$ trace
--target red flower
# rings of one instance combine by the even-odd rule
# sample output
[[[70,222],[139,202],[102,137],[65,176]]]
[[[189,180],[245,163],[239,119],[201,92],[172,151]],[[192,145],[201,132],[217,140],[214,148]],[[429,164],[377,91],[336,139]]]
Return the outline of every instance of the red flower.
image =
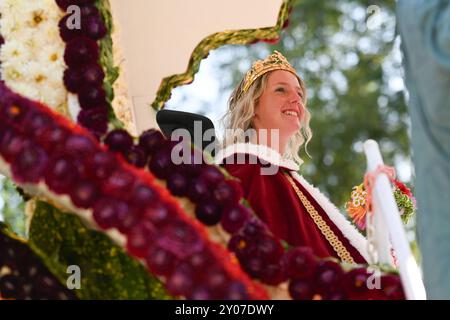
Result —
[[[382,276],[381,281],[382,290],[388,300],[405,300],[405,296],[400,278],[399,276],[395,275],[386,275]]]
[[[315,274],[315,291],[323,295],[329,295],[333,293],[338,293],[342,292],[342,282],[344,277],[344,273],[339,263],[333,261],[323,260],[318,263]]]
[[[310,247],[298,247],[288,251],[283,255],[282,262],[286,267],[288,276],[295,278],[303,278],[303,279],[312,277],[316,269],[317,263],[312,250]]]
[[[399,190],[404,194],[406,194],[409,198],[413,198],[413,196],[409,188],[401,182],[397,180],[394,180],[394,183]]]
[[[369,289],[367,283],[367,281],[370,275],[366,268],[358,268],[350,271],[344,276],[344,282],[343,280],[344,289],[347,293],[349,299],[354,300],[362,300],[367,298]]]

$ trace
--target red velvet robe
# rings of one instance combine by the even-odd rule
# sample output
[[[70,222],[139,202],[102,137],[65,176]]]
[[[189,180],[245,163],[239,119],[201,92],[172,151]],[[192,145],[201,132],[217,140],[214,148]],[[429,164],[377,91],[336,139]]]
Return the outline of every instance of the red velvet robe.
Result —
[[[292,173],[294,168],[291,163],[286,165],[276,158],[258,155],[258,160],[264,159],[280,169],[273,175],[261,175],[261,164],[248,164],[248,158],[246,164],[229,164],[231,156],[229,152],[225,156],[224,166],[229,173],[240,180],[244,191],[244,195],[257,215],[264,221],[275,235],[293,245],[310,246],[318,257],[335,257],[339,259],[338,255],[312,219],[285,175],[285,172],[292,175],[297,186],[308,199],[334,233],[344,245],[356,263],[367,263],[363,255],[365,248],[364,238],[326,198],[318,190],[307,183],[302,177]],[[325,212],[324,208],[332,212]],[[277,151],[270,149],[272,153]],[[334,223],[338,222],[339,227]]]

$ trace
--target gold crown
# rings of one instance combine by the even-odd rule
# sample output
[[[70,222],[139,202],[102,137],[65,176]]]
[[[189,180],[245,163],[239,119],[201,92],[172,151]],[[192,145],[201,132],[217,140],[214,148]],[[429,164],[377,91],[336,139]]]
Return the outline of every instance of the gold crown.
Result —
[[[275,50],[273,54],[269,55],[266,59],[262,60],[255,61],[252,66],[250,70],[245,75],[243,87],[242,91],[245,93],[250,87],[254,81],[264,74],[270,71],[277,70],[284,70],[288,71],[292,73],[298,77],[296,71],[290,64],[284,56],[279,52]]]

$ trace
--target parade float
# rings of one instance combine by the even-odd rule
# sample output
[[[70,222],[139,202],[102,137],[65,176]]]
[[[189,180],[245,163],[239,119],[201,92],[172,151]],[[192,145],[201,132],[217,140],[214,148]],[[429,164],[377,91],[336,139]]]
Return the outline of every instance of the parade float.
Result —
[[[178,144],[164,136],[156,123],[155,113],[163,108],[173,88],[191,82],[201,62],[211,50],[227,44],[250,44],[260,41],[276,41],[289,20],[291,1],[266,1],[267,11],[273,14],[243,25],[238,21],[217,21],[218,25],[194,34],[192,42],[183,47],[164,48],[154,33],[141,40],[130,40],[128,36],[139,31],[139,22],[156,10],[171,10],[182,3],[168,0],[165,6],[149,5],[144,1],[133,1],[132,5],[120,0],[37,0],[33,1],[2,0],[0,4],[1,62],[0,104],[0,172],[13,180],[27,200],[28,238],[22,240],[4,225],[0,225],[0,296],[5,299],[254,299],[404,299],[420,297],[409,289],[407,276],[401,278],[390,253],[386,259],[374,259],[370,265],[357,265],[350,262],[317,258],[308,247],[294,247],[274,236],[243,197],[240,183],[195,146],[189,144],[190,157],[204,160],[175,165],[171,160],[171,153]],[[347,208],[357,224],[370,219],[370,208],[358,199],[367,199],[360,187]],[[72,276],[81,269],[79,284]],[[394,249],[402,241],[393,240]]]

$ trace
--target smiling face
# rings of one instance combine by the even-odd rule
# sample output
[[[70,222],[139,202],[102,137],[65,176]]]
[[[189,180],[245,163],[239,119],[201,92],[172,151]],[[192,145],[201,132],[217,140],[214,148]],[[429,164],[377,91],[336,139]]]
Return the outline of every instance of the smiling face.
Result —
[[[258,100],[255,109],[255,115],[253,121],[253,125],[255,129],[279,129],[280,138],[280,142],[285,142],[294,134],[299,131],[301,119],[305,116],[305,108],[302,101],[304,94],[300,86],[298,78],[289,71],[279,70],[271,72],[268,76],[266,88]]]

